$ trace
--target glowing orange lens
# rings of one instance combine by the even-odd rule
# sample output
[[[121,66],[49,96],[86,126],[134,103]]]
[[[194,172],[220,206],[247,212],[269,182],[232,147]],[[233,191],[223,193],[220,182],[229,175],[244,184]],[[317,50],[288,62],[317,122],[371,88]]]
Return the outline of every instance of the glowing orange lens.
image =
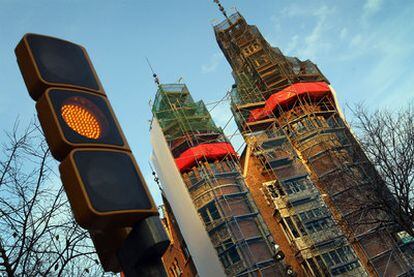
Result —
[[[102,130],[98,120],[92,112],[81,106],[73,104],[64,104],[61,109],[62,116],[67,125],[77,133],[85,137],[92,139],[98,139],[101,135]]]

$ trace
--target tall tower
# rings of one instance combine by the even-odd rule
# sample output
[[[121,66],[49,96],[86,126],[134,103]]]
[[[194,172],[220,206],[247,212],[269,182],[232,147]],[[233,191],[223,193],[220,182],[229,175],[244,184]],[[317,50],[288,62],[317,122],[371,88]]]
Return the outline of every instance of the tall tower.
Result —
[[[161,181],[162,191],[169,204],[187,245],[198,273],[202,276],[219,276],[220,273],[207,273],[198,267],[208,266],[208,270],[216,266],[215,261],[220,260],[219,269],[229,276],[283,276],[294,274],[291,268],[285,266],[282,260],[284,254],[275,252],[273,240],[266,226],[263,222],[245,184],[240,171],[238,156],[220,128],[216,126],[202,101],[194,102],[185,84],[161,84],[158,89],[152,110],[154,116],[151,133],[151,138],[154,150],[153,161]],[[196,253],[201,249],[214,249],[208,253]],[[193,235],[203,236],[196,240]],[[202,239],[207,238],[207,242]]]
[[[379,276],[397,276],[412,273],[412,261],[408,257],[396,234],[399,230],[394,225],[384,226],[376,220],[389,216],[369,205],[379,196],[373,193],[374,182],[379,180],[377,173],[362,151],[343,118],[337,104],[334,91],[326,78],[314,63],[283,55],[279,49],[269,45],[255,26],[249,25],[238,11],[214,27],[217,42],[232,68],[235,82],[231,95],[231,108],[240,131],[243,135],[247,145],[244,155],[244,166],[247,184],[255,201],[274,237],[280,237],[280,243],[287,256],[300,261],[303,269],[309,276],[334,275],[363,276],[367,274]]]

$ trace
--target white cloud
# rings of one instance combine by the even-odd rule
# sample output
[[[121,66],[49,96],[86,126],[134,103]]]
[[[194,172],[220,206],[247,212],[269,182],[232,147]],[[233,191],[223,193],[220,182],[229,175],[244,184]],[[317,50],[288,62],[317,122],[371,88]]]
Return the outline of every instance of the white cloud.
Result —
[[[299,43],[299,37],[298,35],[294,35],[291,39],[287,46],[286,51],[285,49],[286,53],[291,53],[295,50],[296,50],[297,47]]]
[[[369,19],[378,12],[381,8],[382,4],[382,0],[366,0],[366,1],[363,7],[363,13],[361,18],[361,22],[365,25],[369,25]]]
[[[363,38],[361,34],[358,34],[353,37],[352,38],[350,41],[350,45],[353,47],[361,47],[363,44]]]
[[[331,28],[327,22],[328,17],[334,12],[334,8],[328,8],[327,6],[323,6],[317,9],[311,13],[316,19],[316,23],[314,27],[310,33],[305,39],[304,47],[299,51],[307,58],[314,59],[319,53],[323,53],[331,48],[331,43],[326,38],[330,28]]]
[[[353,6],[353,11],[343,11],[344,3],[334,7],[327,1],[318,6],[304,7],[295,3],[288,6],[279,11],[272,19],[280,30],[286,29],[291,22],[296,22],[295,34],[287,32],[290,37],[288,42],[278,41],[282,51],[288,54],[293,54],[305,59],[310,59],[317,63],[322,63],[332,65],[342,63],[350,75],[358,79],[358,87],[351,84],[343,84],[343,88],[350,89],[353,95],[349,99],[367,99],[374,106],[400,105],[404,101],[414,98],[414,90],[412,86],[413,73],[410,65],[414,62],[412,55],[414,48],[410,34],[414,27],[414,22],[411,18],[414,11],[414,5],[403,4],[404,8],[398,11],[398,16],[386,16],[382,18],[375,16],[383,10],[391,8],[395,11],[395,4],[386,2],[382,0],[365,0],[360,2],[356,1],[346,6]],[[341,70],[333,67],[334,75]],[[355,7],[354,3],[359,3],[359,9]],[[299,28],[300,24],[304,24],[304,28]],[[341,77],[336,76],[340,81]]]
[[[326,5],[320,6],[316,6],[313,8],[305,8],[301,5],[297,4],[292,4],[288,6],[282,9],[283,10],[279,13],[283,16],[290,17],[307,17],[311,16],[318,17],[325,17],[329,15],[334,11],[334,10],[333,6],[329,7]],[[277,17],[273,17],[271,18],[275,18]]]
[[[405,20],[411,16],[411,11],[408,9],[400,14],[401,17],[396,17],[391,20],[383,21],[374,26],[365,25],[359,29],[359,33],[353,36],[349,43],[349,49],[348,60],[353,61],[358,64],[361,58],[368,57],[375,57],[370,59],[372,63],[368,65],[362,64],[365,71],[359,82],[359,89],[370,99],[368,104],[377,107],[385,106],[390,107],[395,107],[414,97],[414,90],[412,87],[412,81],[414,74],[411,69],[410,60],[413,61],[412,52],[414,48],[408,37],[414,27],[414,21]],[[373,6],[370,9],[379,9]],[[369,24],[369,21],[364,22]]]
[[[292,36],[287,46],[281,50],[289,54],[300,54],[300,56],[313,59],[321,53],[324,53],[331,48],[331,44],[328,38],[328,35],[332,27],[328,20],[335,12],[336,8],[330,5],[315,6],[311,8],[303,8],[303,6],[296,4],[292,4],[282,9],[279,14],[279,18],[287,18],[290,22],[294,21],[303,23],[303,29],[309,29],[309,26],[312,26],[307,36],[296,34]]]
[[[371,14],[375,13],[380,10],[382,4],[382,0],[367,0],[365,3],[364,7],[363,7],[366,12]]]
[[[340,36],[339,34],[341,40],[343,40],[347,37],[348,33],[348,29],[345,27],[341,29],[340,34]]]
[[[202,73],[210,73],[215,71],[220,63],[220,62],[222,59],[222,54],[220,53],[213,53],[215,54],[211,55],[209,62],[206,64],[202,65],[202,68],[201,66]]]

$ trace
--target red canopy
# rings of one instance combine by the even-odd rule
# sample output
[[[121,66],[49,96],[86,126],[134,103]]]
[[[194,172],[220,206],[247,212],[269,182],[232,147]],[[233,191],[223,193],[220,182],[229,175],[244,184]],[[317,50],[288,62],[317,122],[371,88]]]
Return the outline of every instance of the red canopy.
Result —
[[[221,158],[229,154],[236,156],[238,155],[230,143],[224,142],[216,142],[218,143],[201,144],[194,147],[190,148],[183,152],[180,156],[175,159],[175,162],[180,172],[190,168],[195,164],[197,160],[204,158],[210,160],[216,160]]]
[[[266,101],[265,107],[252,110],[247,121],[248,122],[253,122],[267,117],[272,114],[273,110],[279,105],[285,105],[291,103],[297,97],[301,96],[306,94],[313,99],[318,99],[330,93],[330,90],[328,84],[324,82],[311,82],[307,83],[296,83],[280,91],[275,93],[269,97]]]

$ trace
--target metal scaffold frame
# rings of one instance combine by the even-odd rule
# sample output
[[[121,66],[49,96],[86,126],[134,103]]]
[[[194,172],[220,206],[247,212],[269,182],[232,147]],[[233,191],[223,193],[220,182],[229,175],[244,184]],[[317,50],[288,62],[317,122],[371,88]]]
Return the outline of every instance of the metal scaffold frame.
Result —
[[[328,95],[315,102],[309,94],[304,97],[299,98],[287,108],[279,105],[270,117],[274,119],[270,123],[267,118],[262,120],[268,125],[263,131],[268,134],[277,129],[274,133],[281,132],[295,149],[297,155],[304,161],[313,182],[324,197],[324,202],[332,204],[330,208],[336,210],[335,199],[341,192],[337,192],[333,195],[326,189],[327,185],[322,184],[324,178],[329,180],[329,175],[340,172],[352,172],[344,174],[357,177],[351,168],[358,168],[362,170],[364,176],[368,176],[359,163],[352,162],[352,158],[348,151],[353,152],[358,145],[349,141],[353,139],[351,132],[345,132],[347,127],[345,123],[338,113],[334,99]],[[338,224],[343,229],[348,240],[353,241],[353,246],[363,251],[372,267],[378,276],[386,276],[392,261],[398,263],[405,272],[410,272],[414,269],[410,264],[411,259],[406,257],[396,243],[390,245],[390,240],[384,242],[384,246],[391,247],[390,251],[385,251],[379,255],[370,258],[366,250],[370,245],[358,243],[363,236],[358,235],[357,230],[350,230],[351,223],[340,211],[335,211],[333,215]],[[258,153],[263,151],[258,129],[252,128],[245,116],[234,116],[245,121],[239,125],[244,125],[244,135],[251,141],[256,141],[251,145]],[[319,177],[312,167],[313,160],[323,155],[328,155],[331,163],[335,163],[338,168]],[[367,179],[357,181],[353,187],[344,189],[343,191],[356,190],[361,193],[361,183],[363,188],[369,188],[370,183]],[[265,170],[271,162],[268,155],[261,155],[260,160]],[[304,156],[307,150],[320,146],[320,151],[313,156]],[[374,262],[382,257],[388,257],[382,271],[379,266]],[[246,105],[241,107],[233,104],[233,111],[237,112],[250,107]],[[386,236],[391,238],[390,230],[386,227],[381,227]],[[365,235],[369,235],[371,231],[377,232],[382,231],[376,227],[371,227]],[[360,220],[366,221],[373,220],[361,214]],[[381,244],[378,237],[369,244]],[[274,171],[275,180],[280,180]],[[317,241],[308,240],[309,245]],[[308,132],[298,130],[310,129]],[[370,162],[366,159],[365,165]],[[291,214],[297,214],[296,210]],[[363,205],[358,205],[359,209]],[[303,124],[305,120],[307,124]]]
[[[282,167],[284,172],[293,163],[302,163],[300,158],[296,152],[290,145],[290,141],[283,128],[277,127],[274,123],[262,132],[246,131],[245,134],[253,153],[262,165],[264,175],[267,175],[270,181],[263,184],[263,193],[268,200],[270,205],[273,205],[275,209],[275,216],[280,224],[287,227],[281,228],[286,231],[286,235],[292,242],[292,244],[300,260],[305,260],[314,275],[325,274],[335,272],[340,269],[338,266],[329,268],[328,264],[322,263],[320,257],[327,253],[334,251],[345,251],[342,249],[348,249],[348,244],[344,235],[334,221],[329,219],[332,216],[322,199],[322,195],[312,181],[308,170],[303,170],[304,174],[296,179],[306,180],[306,190],[290,195],[283,188],[282,183],[288,181],[281,178],[278,174],[278,168]],[[330,226],[315,233],[311,233],[311,230],[307,230],[306,222],[302,222],[300,216],[318,210],[323,212],[319,215],[320,219],[327,218],[331,221]],[[359,265],[354,253],[349,255],[354,257],[349,259],[348,263],[344,262],[343,267],[351,267],[350,271],[341,276],[361,276],[365,274],[363,269]],[[271,141],[275,144],[280,144],[271,148],[263,147],[264,143]],[[310,194],[313,200],[302,205],[298,204],[301,200],[309,198]],[[288,226],[293,226],[296,233],[301,233],[301,235],[295,238]],[[331,241],[330,247],[318,248],[318,245],[322,245],[326,244]],[[269,152],[274,154],[269,155]]]
[[[273,137],[284,137],[290,151],[290,161],[297,160],[302,164],[318,195],[316,203],[323,207],[328,207],[332,218],[336,221],[336,228],[343,238],[344,245],[350,243],[366,266],[370,274],[374,272],[379,276],[386,276],[392,274],[394,262],[401,267],[400,273],[409,272],[413,274],[412,261],[405,257],[396,242],[390,244],[392,235],[390,226],[369,226],[364,235],[373,234],[384,234],[389,240],[385,243],[390,250],[371,257],[372,246],[366,243],[361,243],[360,233],[352,227],[353,222],[348,219],[345,210],[349,211],[353,204],[358,204],[360,208],[364,206],[359,203],[349,203],[349,198],[341,205],[337,200],[341,193],[349,193],[366,192],[372,183],[371,179],[360,177],[378,174],[366,158],[355,160],[356,155],[365,157],[357,142],[347,127],[345,120],[341,117],[330,89],[327,94],[312,94],[308,91],[297,91],[294,84],[322,82],[328,87],[329,82],[312,62],[284,56],[278,48],[272,48],[264,39],[256,27],[248,25],[242,16],[237,12],[214,27],[218,43],[233,69],[233,76],[236,82],[231,93],[231,108],[238,126],[253,154],[260,162],[263,169],[261,174],[268,177],[269,182],[264,183],[264,192],[268,187],[276,185],[279,192],[283,192],[279,167],[288,167],[289,158],[280,158],[289,152],[276,145],[270,149],[263,149],[263,144]],[[258,120],[250,120],[253,109],[264,109],[270,97],[282,92],[289,87],[290,101],[285,103],[276,103],[274,109]],[[282,197],[275,192],[267,191],[265,194],[271,204],[275,205],[280,217],[287,210],[292,210],[291,214],[296,216],[302,212],[288,204],[283,206]],[[331,183],[335,183],[339,175],[344,181],[349,174],[354,177],[351,187],[345,181],[339,182],[346,189],[333,193],[329,190]],[[388,257],[384,264],[375,263],[375,258]],[[318,243],[316,239],[308,239],[309,248]],[[372,219],[360,212],[361,219],[366,220]],[[373,200],[361,198],[359,202]],[[334,169],[327,171],[332,165],[336,165]],[[296,229],[304,228],[293,224]],[[269,197],[273,193],[278,197]],[[351,275],[356,272],[349,271]],[[396,253],[394,258],[392,253]]]
[[[358,248],[362,250],[368,259],[369,263],[379,276],[386,276],[393,261],[405,272],[413,272],[414,268],[412,264],[397,244],[392,234],[395,224],[383,226],[378,217],[389,217],[384,212],[377,208],[368,207],[370,202],[374,202],[376,195],[372,195],[372,190],[376,185],[372,183],[380,177],[370,178],[374,174],[378,174],[363,153],[354,137],[348,130],[344,119],[339,115],[333,97],[325,96],[316,103],[308,97],[298,99],[288,112],[279,105],[277,112],[280,116],[278,122],[284,122],[282,128],[286,128],[288,133],[295,134],[290,136],[293,144],[302,154],[307,166],[312,167],[313,175],[319,189],[329,197],[328,201],[334,206],[338,214],[338,223],[345,222],[345,229],[350,240],[354,240]],[[307,131],[299,135],[293,131],[292,123],[307,120],[315,124]],[[332,169],[329,167],[319,174],[317,169],[316,162],[325,158],[324,164],[332,164],[336,166]],[[347,181],[347,186],[343,186],[338,190],[329,190],[335,177],[336,179],[343,178],[342,185]],[[368,249],[375,244],[380,244],[386,249],[373,257]],[[367,243],[360,243],[364,236],[376,234],[374,239]],[[385,257],[386,262],[385,266],[376,263],[381,257]],[[355,217],[350,217],[356,213],[360,215],[355,225]],[[346,199],[340,199],[340,195],[347,193]],[[341,211],[341,205],[332,203],[342,203],[342,208],[346,211]],[[292,115],[292,111],[297,114]]]
[[[238,159],[234,154],[229,153],[213,162],[205,153],[202,157],[197,157],[192,168],[182,171],[182,175],[195,205],[205,223],[206,229],[219,255],[228,275],[237,276],[271,276],[284,271],[283,264],[275,261],[273,257],[273,246],[270,234],[260,217],[254,203],[251,198],[242,177]],[[159,121],[175,158],[188,148],[203,144],[214,143],[218,141],[228,142],[221,129],[216,127],[202,101],[195,103],[191,98],[185,85],[160,85],[153,108],[153,114]],[[208,222],[204,220],[202,210],[213,202],[218,215],[211,215],[209,210],[212,221]],[[226,251],[234,251],[234,248],[240,260],[226,268]],[[255,225],[257,229],[254,236],[248,234],[240,224],[244,222]],[[187,144],[181,151],[174,151],[174,142],[184,137]],[[214,130],[216,135],[199,139],[199,135],[210,131]],[[209,124],[206,129],[202,124],[195,125],[192,121],[201,119]],[[269,257],[266,260],[259,260],[265,256]],[[190,173],[198,178],[190,178]],[[173,135],[169,135],[172,130]]]

